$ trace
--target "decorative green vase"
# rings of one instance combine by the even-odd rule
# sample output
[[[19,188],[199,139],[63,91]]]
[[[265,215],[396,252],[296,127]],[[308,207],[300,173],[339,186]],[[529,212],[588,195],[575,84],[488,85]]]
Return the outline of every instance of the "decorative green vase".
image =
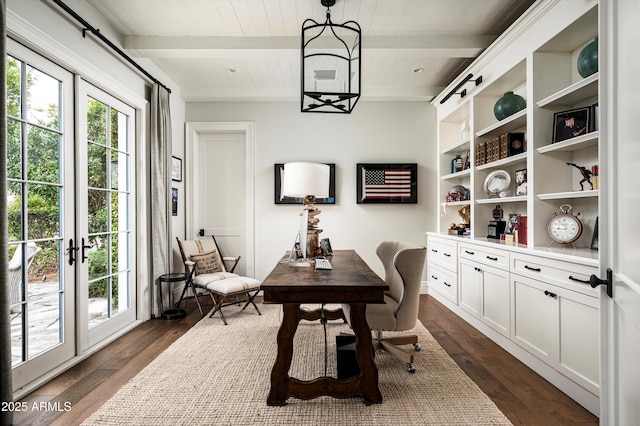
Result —
[[[584,47],[579,54],[577,61],[577,69],[580,75],[585,78],[593,74],[598,71],[598,36],[593,41]]]
[[[521,96],[513,93],[512,91],[508,91],[498,100],[494,106],[494,115],[498,120],[502,120],[507,117],[512,115],[526,107],[526,103],[525,99]]]

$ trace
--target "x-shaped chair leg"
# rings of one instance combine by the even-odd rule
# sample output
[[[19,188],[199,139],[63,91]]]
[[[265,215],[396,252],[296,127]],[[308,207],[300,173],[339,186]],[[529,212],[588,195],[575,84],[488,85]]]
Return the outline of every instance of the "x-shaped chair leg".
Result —
[[[243,310],[250,304],[252,304],[260,316],[261,314],[261,313],[254,301],[255,296],[256,297],[260,290],[257,290],[252,296],[248,291],[247,294],[248,300],[242,309]]]
[[[212,312],[209,317],[212,318],[215,314],[217,312],[219,313],[221,318],[223,321],[224,325],[227,325],[227,322],[222,311],[222,309],[223,303],[225,298],[223,296],[219,296],[219,301],[211,292],[211,296],[214,302],[214,308]]]

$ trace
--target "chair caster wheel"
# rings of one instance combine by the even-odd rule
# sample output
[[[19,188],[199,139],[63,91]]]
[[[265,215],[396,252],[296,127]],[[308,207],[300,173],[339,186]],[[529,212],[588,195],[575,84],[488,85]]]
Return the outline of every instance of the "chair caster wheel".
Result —
[[[412,363],[408,363],[407,366],[407,371],[412,374],[416,372],[416,368],[415,367]]]
[[[416,352],[420,351],[421,350],[421,346],[417,343],[416,343],[413,345]]]

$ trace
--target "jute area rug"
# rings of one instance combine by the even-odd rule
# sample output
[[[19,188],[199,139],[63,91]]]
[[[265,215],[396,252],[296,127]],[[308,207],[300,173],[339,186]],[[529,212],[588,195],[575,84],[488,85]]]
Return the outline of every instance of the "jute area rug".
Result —
[[[511,424],[489,398],[460,369],[419,322],[412,332],[418,335],[422,350],[415,353],[416,374],[407,373],[405,364],[384,352],[375,354],[379,373],[379,385],[383,398],[382,404],[366,406],[360,398],[337,399],[326,397],[303,401],[290,397],[284,407],[268,407],[266,401],[270,386],[270,374],[276,355],[276,336],[282,315],[281,305],[259,305],[263,315],[259,317],[251,308],[243,311],[236,307],[225,308],[229,324],[225,327],[219,318],[204,318],[121,389],[83,424],[88,425],[371,425],[416,425]],[[322,325],[318,322],[301,321],[294,342],[294,354],[290,375],[305,381],[325,374],[325,339]],[[335,335],[350,330],[342,321],[330,321],[327,325],[327,375],[336,377],[336,358]]]

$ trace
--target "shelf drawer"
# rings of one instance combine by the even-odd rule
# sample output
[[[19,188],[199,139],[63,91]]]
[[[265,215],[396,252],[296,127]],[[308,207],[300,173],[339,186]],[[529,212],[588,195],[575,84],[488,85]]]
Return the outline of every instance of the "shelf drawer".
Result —
[[[429,262],[434,262],[454,272],[457,272],[457,243],[449,240],[429,237],[428,242],[428,258]]]
[[[591,288],[588,282],[591,274],[598,274],[598,269],[592,266],[584,265],[524,254],[514,253],[511,256],[512,267],[510,272],[528,277],[587,295],[597,297],[600,290]]]
[[[429,288],[434,289],[451,301],[456,304],[458,304],[458,293],[457,274],[430,262],[428,265],[428,274]]]
[[[509,252],[502,250],[496,250],[480,246],[460,243],[459,246],[459,257],[475,261],[486,265],[508,270],[509,268]]]

